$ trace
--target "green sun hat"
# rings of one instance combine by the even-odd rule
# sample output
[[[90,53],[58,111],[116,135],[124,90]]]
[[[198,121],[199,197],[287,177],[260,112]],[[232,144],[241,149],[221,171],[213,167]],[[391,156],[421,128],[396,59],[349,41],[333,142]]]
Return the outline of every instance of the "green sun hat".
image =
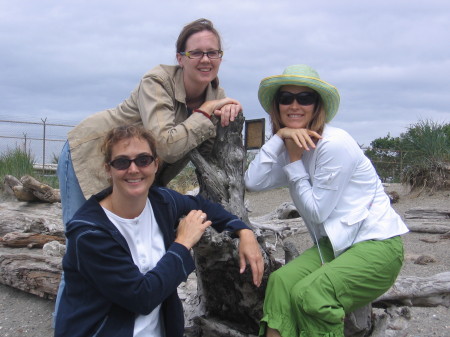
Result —
[[[340,101],[340,96],[336,87],[320,79],[319,75],[316,70],[306,65],[292,65],[285,69],[282,75],[276,75],[264,78],[261,81],[258,92],[258,98],[265,111],[270,114],[274,99],[280,87],[287,85],[293,85],[309,87],[317,92],[321,96],[326,114],[326,122],[330,122],[336,114],[338,110]]]

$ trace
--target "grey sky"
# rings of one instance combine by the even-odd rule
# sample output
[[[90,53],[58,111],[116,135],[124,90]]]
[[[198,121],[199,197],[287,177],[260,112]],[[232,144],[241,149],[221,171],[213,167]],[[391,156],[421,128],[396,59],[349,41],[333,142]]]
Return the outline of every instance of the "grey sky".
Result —
[[[35,121],[45,118],[51,123],[75,124],[94,112],[115,106],[128,96],[144,73],[158,64],[175,64],[175,40],[184,24],[201,17],[211,18],[222,36],[225,54],[219,75],[222,86],[229,96],[241,101],[247,119],[267,117],[257,101],[258,84],[263,77],[280,74],[287,65],[304,63],[313,66],[324,79],[337,87],[341,95],[341,107],[332,124],[345,129],[352,134],[359,144],[367,146],[373,139],[388,135],[397,136],[420,119],[431,119],[437,122],[450,122],[450,2],[446,0],[436,1],[393,0],[363,1],[336,0],[308,2],[296,0],[284,1],[241,0],[219,1],[167,1],[27,0],[0,0],[0,119]]]

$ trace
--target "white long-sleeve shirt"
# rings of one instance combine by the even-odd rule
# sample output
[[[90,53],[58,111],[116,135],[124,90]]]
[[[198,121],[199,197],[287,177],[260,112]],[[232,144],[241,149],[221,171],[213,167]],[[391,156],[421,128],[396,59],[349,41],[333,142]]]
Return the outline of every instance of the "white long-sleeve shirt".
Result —
[[[250,165],[245,175],[246,188],[250,191],[261,191],[279,187],[288,186],[294,203],[308,228],[315,243],[320,237],[328,236],[332,244],[336,257],[355,243],[367,240],[382,240],[408,232],[407,227],[392,207],[374,167],[351,136],[343,130],[326,125],[323,133],[315,148],[303,153],[302,159],[291,163],[282,139],[275,135],[265,144]]]

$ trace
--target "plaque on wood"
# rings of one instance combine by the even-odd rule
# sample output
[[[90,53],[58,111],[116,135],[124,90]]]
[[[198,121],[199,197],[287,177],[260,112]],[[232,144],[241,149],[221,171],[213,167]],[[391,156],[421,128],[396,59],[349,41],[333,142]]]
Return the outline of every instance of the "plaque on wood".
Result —
[[[249,120],[245,120],[245,147],[247,150],[252,149],[257,149],[261,148],[265,141],[265,118]]]

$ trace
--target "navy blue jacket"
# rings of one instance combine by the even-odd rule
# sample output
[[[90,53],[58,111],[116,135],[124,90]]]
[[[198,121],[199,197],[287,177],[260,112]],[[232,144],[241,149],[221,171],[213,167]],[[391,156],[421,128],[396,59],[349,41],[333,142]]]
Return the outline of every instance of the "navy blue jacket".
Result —
[[[151,187],[149,197],[156,220],[162,232],[166,249],[166,253],[152,270],[143,275],[134,263],[126,240],[108,218],[98,202],[110,193],[109,189],[91,197],[77,212],[67,226],[67,248],[63,261],[65,284],[56,319],[55,337],[86,337],[90,336],[103,337],[132,337],[135,318],[137,314],[147,315],[160,304],[167,337],[183,337],[184,327],[184,317],[182,305],[177,293],[177,288],[195,268],[193,259],[188,249],[184,246],[174,242],[179,219],[194,209],[199,209],[205,212],[218,232],[225,230],[233,232],[240,229],[249,228],[243,222],[217,204],[210,202],[199,196],[186,196],[169,189],[158,187]]]

